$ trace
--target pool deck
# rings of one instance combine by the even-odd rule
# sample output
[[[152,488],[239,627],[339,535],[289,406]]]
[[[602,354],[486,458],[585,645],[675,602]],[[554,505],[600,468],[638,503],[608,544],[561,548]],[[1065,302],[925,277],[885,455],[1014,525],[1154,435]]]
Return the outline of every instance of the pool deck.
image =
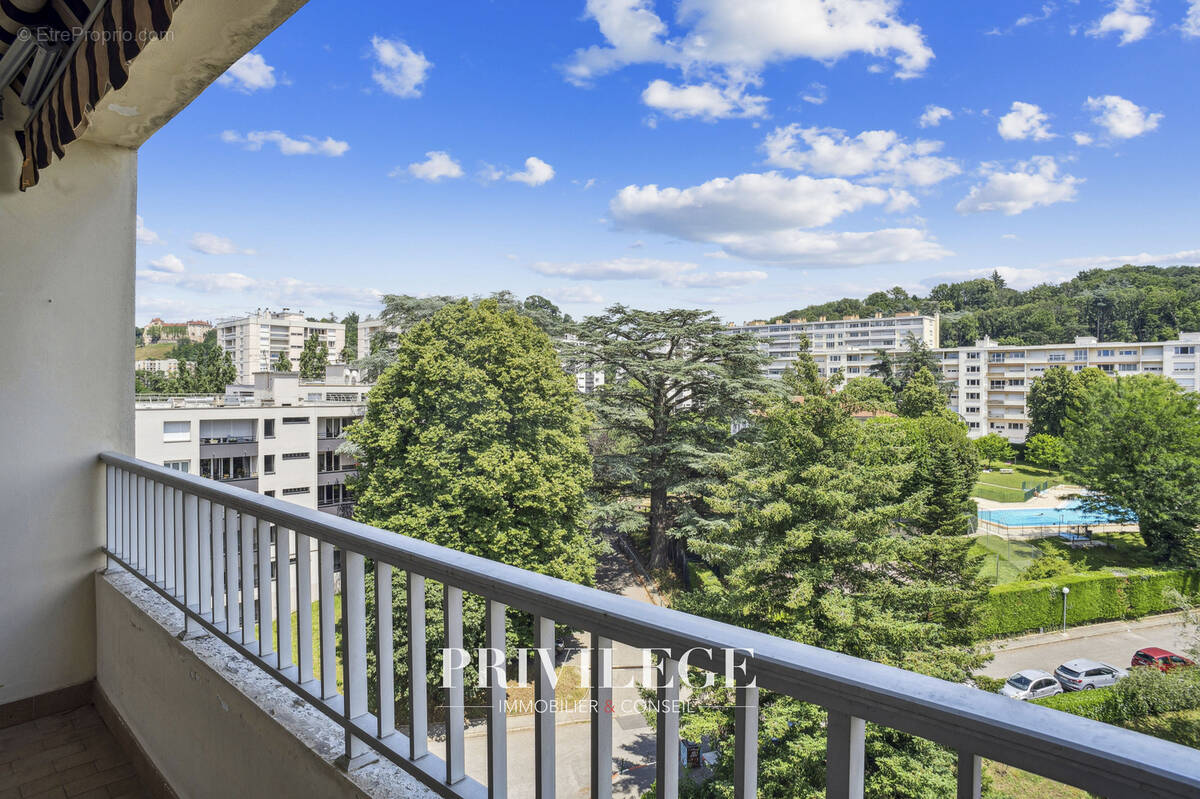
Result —
[[[973,498],[981,510],[1055,508],[1075,495],[1081,494],[1085,491],[1082,487],[1064,484],[1050,487],[1047,491],[1024,502],[999,502],[977,497]]]

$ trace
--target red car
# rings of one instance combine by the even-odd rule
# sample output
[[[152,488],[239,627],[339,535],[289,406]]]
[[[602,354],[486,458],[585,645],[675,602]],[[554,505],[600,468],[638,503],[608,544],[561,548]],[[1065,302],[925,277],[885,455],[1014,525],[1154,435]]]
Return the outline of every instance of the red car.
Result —
[[[1166,672],[1176,668],[1196,665],[1189,659],[1164,649],[1156,647],[1147,647],[1135,652],[1131,661],[1131,667],[1148,666],[1156,667],[1161,671]]]

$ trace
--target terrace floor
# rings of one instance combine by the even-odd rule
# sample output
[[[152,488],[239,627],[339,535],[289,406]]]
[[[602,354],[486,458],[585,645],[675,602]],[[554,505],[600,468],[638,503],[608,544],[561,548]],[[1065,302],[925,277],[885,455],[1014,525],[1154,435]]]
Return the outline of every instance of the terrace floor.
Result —
[[[88,705],[75,710],[45,717],[0,730],[0,799],[62,799],[110,799],[148,796],[138,779],[131,763],[92,705]]]

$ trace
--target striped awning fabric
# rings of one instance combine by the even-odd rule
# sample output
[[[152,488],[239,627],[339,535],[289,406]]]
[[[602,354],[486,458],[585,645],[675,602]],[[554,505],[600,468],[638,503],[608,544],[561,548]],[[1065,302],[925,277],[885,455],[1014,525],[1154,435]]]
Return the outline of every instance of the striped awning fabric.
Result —
[[[180,0],[0,0],[0,53],[21,36],[34,36],[61,49],[59,67],[41,102],[32,107],[29,119],[16,135],[23,154],[20,182],[21,191],[38,183],[39,171],[50,165],[53,156],[63,159],[65,146],[81,136],[88,126],[89,117],[105,93],[123,87],[128,79],[130,62],[153,40],[165,36]],[[22,75],[13,82],[19,92]]]

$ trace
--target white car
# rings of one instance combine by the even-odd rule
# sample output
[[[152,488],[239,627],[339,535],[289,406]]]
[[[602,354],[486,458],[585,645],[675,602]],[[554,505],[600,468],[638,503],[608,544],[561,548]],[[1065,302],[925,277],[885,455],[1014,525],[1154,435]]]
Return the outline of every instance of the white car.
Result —
[[[1017,672],[1008,679],[998,692],[1002,695],[1021,700],[1028,700],[1046,697],[1061,693],[1063,688],[1051,673],[1036,669],[1028,669]]]
[[[1069,661],[1059,666],[1054,672],[1065,691],[1088,690],[1112,685],[1129,674],[1127,670],[1098,661],[1082,658]]]

